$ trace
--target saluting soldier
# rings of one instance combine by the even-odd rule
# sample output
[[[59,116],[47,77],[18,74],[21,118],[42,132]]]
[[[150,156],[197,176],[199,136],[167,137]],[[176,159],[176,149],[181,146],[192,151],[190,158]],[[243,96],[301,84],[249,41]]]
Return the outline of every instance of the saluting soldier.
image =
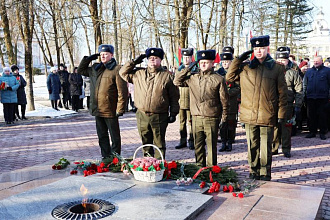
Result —
[[[196,61],[175,76],[174,85],[181,86],[185,83],[189,86],[190,102],[190,109],[193,117],[192,119],[194,140],[196,163],[201,166],[211,166],[217,164],[217,141],[220,115],[222,115],[221,121],[226,123],[227,117],[228,93],[224,78],[215,72],[213,67],[216,54],[215,50],[202,50],[197,52],[197,61]],[[194,67],[199,62],[200,70],[195,74],[189,74]],[[207,146],[207,150],[208,154],[206,158],[205,143]]]
[[[237,122],[238,106],[238,100],[237,100],[240,93],[240,88],[239,83],[240,82],[236,81],[231,83],[227,82],[226,83],[229,95],[228,113],[227,122],[225,123],[221,123],[219,129],[220,127],[220,134],[222,145],[220,149],[219,150],[220,152],[227,151],[231,151],[232,149],[232,143],[233,145],[235,139]],[[232,62],[233,58],[233,57],[232,53],[222,53],[221,55],[220,53],[220,58],[222,66],[217,72],[222,76],[225,77],[226,74]]]
[[[189,90],[188,86],[184,85],[186,86],[180,86],[179,89],[180,97],[179,101],[180,109],[179,113],[180,123],[180,144],[174,148],[179,149],[187,147],[187,124],[189,128],[189,136],[188,143],[189,149],[194,150],[194,144],[192,128],[192,118],[190,110],[189,97]],[[179,72],[190,65],[192,62],[192,58],[194,50],[193,48],[188,48],[186,49],[181,49],[181,53],[183,58],[183,64],[180,65],[178,69]],[[190,71],[193,72],[197,72],[197,68],[196,66]]]
[[[155,144],[161,151],[164,157],[166,152],[165,135],[168,124],[175,122],[176,116],[179,112],[179,90],[173,83],[172,77],[169,71],[161,66],[164,55],[164,51],[160,48],[148,48],[146,51],[133,61],[130,61],[125,64],[120,71],[120,76],[127,82],[134,84],[134,103],[137,109],[136,116],[138,130],[143,144]],[[145,155],[149,154],[157,158],[161,158],[160,154],[151,147],[145,147],[144,150]],[[147,68],[136,68],[136,65],[141,63],[145,57],[148,59],[148,64]]]
[[[226,75],[226,80],[231,83],[239,79],[241,88],[240,120],[245,124],[246,135],[248,146],[248,160],[250,167],[250,178],[271,181],[272,143],[274,132],[274,126],[279,122],[283,122],[286,116],[287,96],[287,87],[284,74],[285,70],[284,65],[278,63],[268,54],[269,46],[269,35],[250,38],[253,49],[245,52],[238,57],[234,59]],[[253,51],[255,58],[247,65],[241,66],[242,62],[248,58]],[[241,67],[242,71],[238,71]]]
[[[291,57],[291,59],[295,58],[294,55],[290,55],[291,50],[290,47],[284,46],[282,46],[278,48],[277,51],[278,52],[287,52],[289,54],[289,58],[290,62],[287,64],[290,66],[287,66],[291,69],[298,71],[299,67],[296,62],[290,60]]]
[[[86,76],[90,78],[90,106],[89,111],[91,115],[95,116],[96,126],[99,141],[99,145],[101,149],[101,153],[104,161],[108,161],[107,158],[111,156],[112,152],[121,153],[121,138],[118,117],[123,115],[125,111],[125,104],[127,99],[128,93],[127,83],[119,76],[119,71],[120,67],[113,56],[114,52],[114,47],[111,45],[103,44],[98,47],[98,53],[90,56],[85,56],[80,63],[77,70],[79,74]],[[95,63],[89,68],[89,63],[101,56],[101,63]],[[112,144],[110,146],[109,133],[110,132]]]
[[[282,151],[285,157],[290,158],[291,156],[291,134],[292,130],[293,122],[294,111],[296,115],[300,110],[302,105],[303,95],[303,85],[301,77],[299,75],[298,71],[292,68],[292,63],[289,59],[289,54],[286,50],[285,52],[277,52],[276,57],[277,61],[283,64],[286,69],[285,74],[285,78],[287,86],[288,91],[286,115],[285,119],[283,123],[279,123],[274,129],[274,136],[272,150],[272,154],[274,155],[278,154],[278,150],[280,143],[282,146]]]

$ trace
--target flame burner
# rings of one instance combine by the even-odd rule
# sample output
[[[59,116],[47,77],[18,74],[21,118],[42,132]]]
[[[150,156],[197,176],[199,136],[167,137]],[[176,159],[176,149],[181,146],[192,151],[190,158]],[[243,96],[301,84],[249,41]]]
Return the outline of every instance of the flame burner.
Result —
[[[80,201],[71,202],[60,205],[59,205],[52,210],[52,216],[57,219],[68,219],[91,220],[103,218],[112,214],[115,210],[115,206],[111,203],[107,201],[98,199],[87,199],[86,204],[85,202],[86,208],[82,207],[82,202]]]

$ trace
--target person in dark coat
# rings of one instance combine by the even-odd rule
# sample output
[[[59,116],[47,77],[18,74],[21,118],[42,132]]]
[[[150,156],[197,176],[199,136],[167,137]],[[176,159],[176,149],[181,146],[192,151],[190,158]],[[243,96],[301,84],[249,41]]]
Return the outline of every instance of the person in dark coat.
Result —
[[[27,102],[25,90],[26,82],[22,75],[19,74],[19,69],[17,65],[12,65],[11,68],[13,74],[19,82],[19,87],[17,91],[17,104],[15,104],[14,115],[14,120],[16,119],[17,121],[16,117],[19,119],[23,120],[27,120],[27,118],[25,116],[26,106]],[[20,117],[19,112],[18,105],[22,106],[21,107],[21,116],[23,117]]]
[[[60,99],[61,85],[60,79],[57,73],[57,69],[55,67],[51,67],[50,71],[51,71],[47,79],[47,86],[49,93],[49,98],[51,101],[52,108],[58,111],[60,111],[57,107],[58,100]]]
[[[98,47],[98,53],[90,56],[84,56],[78,67],[77,72],[82,75],[90,77],[90,106],[89,111],[91,115],[95,116],[96,126],[96,130],[98,135],[99,143],[101,150],[102,160],[107,162],[113,153],[121,154],[121,140],[119,124],[119,117],[122,116],[125,111],[128,90],[127,87],[127,83],[120,77],[119,72],[120,67],[114,57],[114,47],[109,44],[103,44]],[[101,60],[101,63],[94,63],[90,68],[89,64],[100,56]],[[110,145],[109,133],[112,144]]]
[[[7,125],[8,124],[12,124],[14,123],[13,119],[14,113],[14,107],[17,102],[17,90],[19,86],[19,83],[17,79],[11,74],[10,69],[9,67],[5,67],[3,70],[3,74],[0,78],[1,98],[1,103],[3,103],[3,107],[4,117]]]
[[[64,64],[60,64],[60,71],[58,71],[58,75],[60,79],[61,85],[61,94],[63,103],[63,107],[60,99],[58,106],[59,105],[60,108],[64,107],[65,109],[69,109],[68,104],[68,102],[70,98],[70,93],[69,76],[70,75],[69,72],[68,72],[66,67]]]
[[[82,90],[83,80],[81,75],[77,73],[77,66],[76,68],[75,66],[74,71],[69,77],[70,89],[70,93],[72,96],[72,110],[78,112],[79,106],[79,97],[82,93]]]
[[[327,131],[327,117],[326,106],[330,97],[329,95],[330,83],[330,68],[324,67],[322,57],[317,55],[314,59],[314,64],[312,68],[308,69],[304,77],[303,82],[303,91],[305,96],[307,100],[307,113],[309,129],[310,133],[305,138],[311,138],[316,137],[317,129],[320,128],[320,136],[321,140],[325,140]]]

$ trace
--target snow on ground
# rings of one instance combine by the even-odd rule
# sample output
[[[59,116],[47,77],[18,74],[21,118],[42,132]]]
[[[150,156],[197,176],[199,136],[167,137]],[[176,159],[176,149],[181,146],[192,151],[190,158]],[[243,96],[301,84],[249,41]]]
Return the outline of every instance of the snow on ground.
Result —
[[[26,113],[26,117],[32,117],[30,116],[39,117],[57,117],[72,114],[77,114],[75,111],[63,109],[62,108],[58,111],[48,106],[41,104],[41,102],[35,101],[35,109],[37,110],[31,111],[27,111]],[[45,75],[38,75],[34,77],[35,83],[33,83],[33,88],[35,100],[36,99],[48,100],[49,99],[48,88],[47,90],[46,80],[47,80]],[[4,105],[0,104],[0,116],[3,117],[3,106]],[[20,73],[25,79],[24,73]],[[20,111],[20,106],[19,108],[19,113]],[[49,104],[50,106],[50,102],[49,100]]]

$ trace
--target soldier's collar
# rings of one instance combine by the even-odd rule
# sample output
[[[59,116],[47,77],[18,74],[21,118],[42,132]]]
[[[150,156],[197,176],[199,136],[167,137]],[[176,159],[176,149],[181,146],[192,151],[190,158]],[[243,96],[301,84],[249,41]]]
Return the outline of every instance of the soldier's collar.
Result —
[[[263,62],[262,65],[264,65],[268,70],[269,68],[269,70],[273,68],[276,62],[268,53],[267,56]],[[259,60],[255,57],[250,63],[249,66],[252,70],[253,69],[257,68],[260,64]]]

